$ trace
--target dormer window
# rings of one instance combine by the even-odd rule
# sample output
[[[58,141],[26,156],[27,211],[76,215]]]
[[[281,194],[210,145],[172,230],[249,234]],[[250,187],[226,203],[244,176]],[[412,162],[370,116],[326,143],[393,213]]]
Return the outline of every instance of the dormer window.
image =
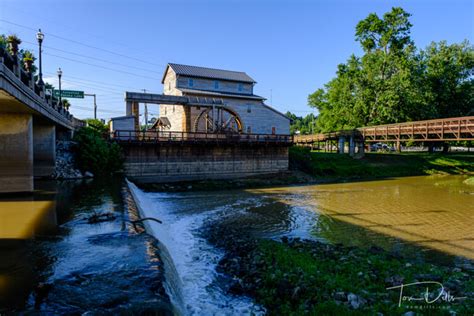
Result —
[[[242,91],[243,89],[243,84],[242,83],[238,83],[238,91]]]
[[[214,81],[214,87],[215,89],[219,89],[219,81]]]
[[[188,82],[189,87],[193,87],[194,83],[194,82],[192,78],[190,78],[189,77]]]

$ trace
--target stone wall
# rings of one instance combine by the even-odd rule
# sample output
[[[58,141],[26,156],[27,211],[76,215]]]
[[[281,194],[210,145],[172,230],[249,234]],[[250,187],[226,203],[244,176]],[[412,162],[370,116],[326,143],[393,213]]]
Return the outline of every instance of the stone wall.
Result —
[[[126,159],[124,167],[127,176],[137,181],[158,183],[169,182],[212,179],[229,179],[262,174],[270,174],[288,170],[288,147],[275,145],[256,145],[252,146],[248,144],[232,145],[201,145],[195,144],[187,145],[172,144],[159,146],[143,146],[123,145]]]

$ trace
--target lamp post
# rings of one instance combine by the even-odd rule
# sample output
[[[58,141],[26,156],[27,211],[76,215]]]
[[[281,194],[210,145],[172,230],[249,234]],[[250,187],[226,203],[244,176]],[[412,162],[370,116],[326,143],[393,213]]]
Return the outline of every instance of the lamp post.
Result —
[[[57,72],[58,77],[59,81],[59,106],[62,106],[62,96],[61,83],[62,71],[60,67]]]
[[[39,29],[36,35],[37,41],[38,39],[39,49],[39,72],[37,84],[40,88],[43,88],[44,84],[42,76],[42,44],[44,37],[44,35],[41,31],[41,29]]]

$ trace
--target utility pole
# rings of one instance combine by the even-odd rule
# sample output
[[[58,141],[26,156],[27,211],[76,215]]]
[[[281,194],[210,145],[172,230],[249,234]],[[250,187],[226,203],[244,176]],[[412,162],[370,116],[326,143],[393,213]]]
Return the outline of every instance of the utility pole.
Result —
[[[147,103],[144,104],[145,112],[144,110],[145,120],[145,130],[149,129],[148,128],[148,112]],[[146,89],[143,89],[143,92],[146,93]]]
[[[84,96],[93,96],[94,100],[94,119],[97,119],[97,109],[96,98],[96,94],[88,94],[84,93]]]

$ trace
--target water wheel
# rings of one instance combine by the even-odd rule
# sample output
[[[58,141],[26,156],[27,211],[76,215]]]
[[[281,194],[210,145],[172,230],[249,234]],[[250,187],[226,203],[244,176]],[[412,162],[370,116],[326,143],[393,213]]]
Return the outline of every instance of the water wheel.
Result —
[[[196,118],[194,122],[194,132],[219,133],[242,133],[242,123],[238,115],[233,111],[225,107],[209,107],[201,112]]]

